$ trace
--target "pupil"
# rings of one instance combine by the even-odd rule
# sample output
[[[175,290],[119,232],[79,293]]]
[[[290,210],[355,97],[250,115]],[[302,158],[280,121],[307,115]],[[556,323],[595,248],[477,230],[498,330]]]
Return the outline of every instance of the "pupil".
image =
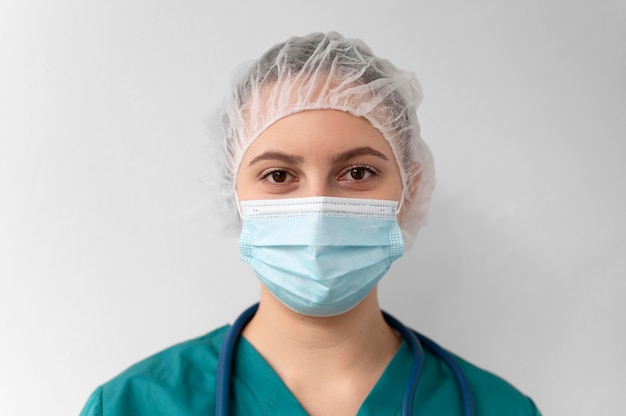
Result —
[[[272,173],[273,180],[276,182],[284,182],[286,178],[286,176],[285,172],[280,171],[276,171]]]
[[[360,168],[353,168],[351,171],[351,176],[355,179],[363,179],[364,175],[364,169]]]

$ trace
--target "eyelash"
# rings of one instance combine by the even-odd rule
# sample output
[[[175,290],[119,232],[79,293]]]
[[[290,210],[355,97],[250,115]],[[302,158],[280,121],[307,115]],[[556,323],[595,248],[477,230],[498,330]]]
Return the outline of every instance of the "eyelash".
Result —
[[[258,175],[258,179],[261,180],[266,180],[270,182],[271,183],[281,183],[283,182],[279,182],[269,181],[269,177],[273,174],[277,172],[282,172],[288,175],[290,175],[296,177],[286,169],[280,168],[272,168],[265,170]]]
[[[349,167],[346,169],[344,171],[340,177],[343,177],[350,173],[352,170],[357,169],[363,169],[365,170],[372,175],[377,176],[381,174],[380,170],[377,169],[372,166],[364,164],[358,164]]]
[[[381,172],[377,169],[372,166],[364,164],[358,164],[347,167],[338,178],[342,178],[349,174],[352,170],[357,169],[362,169],[366,170],[370,174],[376,176],[380,176]],[[285,169],[281,168],[271,168],[261,172],[258,176],[258,180],[264,180],[268,181],[273,184],[283,183],[284,182],[273,181],[269,180],[270,176],[278,172],[282,172],[293,177],[296,177],[292,173]],[[355,181],[360,181],[368,178],[364,178],[362,179],[352,179]]]

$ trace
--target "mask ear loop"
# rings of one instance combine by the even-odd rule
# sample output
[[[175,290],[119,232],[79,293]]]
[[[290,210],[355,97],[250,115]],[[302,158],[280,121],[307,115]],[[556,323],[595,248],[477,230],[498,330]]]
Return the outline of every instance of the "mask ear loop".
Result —
[[[396,216],[399,216],[402,208],[404,205],[406,190],[406,186],[403,180],[403,188],[401,198],[399,202],[398,203],[396,210]]]
[[[236,206],[237,208],[238,213],[241,220],[242,221],[244,221],[244,218],[237,192],[236,193],[236,188],[234,192]]]
[[[403,191],[401,199],[398,203],[397,205],[396,212],[396,216],[400,215],[401,210],[404,204],[404,191]]]

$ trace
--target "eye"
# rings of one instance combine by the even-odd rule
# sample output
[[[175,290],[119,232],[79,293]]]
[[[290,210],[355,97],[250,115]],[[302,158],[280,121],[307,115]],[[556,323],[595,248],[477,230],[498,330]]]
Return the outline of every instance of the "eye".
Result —
[[[379,171],[371,166],[365,165],[356,165],[348,168],[345,172],[340,178],[344,180],[361,181],[366,179],[373,175],[380,175],[380,171]]]
[[[286,171],[278,168],[272,168],[261,173],[259,176],[260,179],[268,181],[272,183],[282,183],[295,180],[294,176]]]

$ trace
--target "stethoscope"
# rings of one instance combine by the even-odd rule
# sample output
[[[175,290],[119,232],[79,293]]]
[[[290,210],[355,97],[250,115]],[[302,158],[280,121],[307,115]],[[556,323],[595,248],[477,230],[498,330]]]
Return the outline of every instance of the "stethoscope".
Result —
[[[419,333],[408,328],[395,318],[383,311],[383,316],[387,323],[401,335],[411,350],[413,358],[408,380],[403,393],[402,416],[412,416],[413,400],[423,365],[423,344],[446,364],[453,374],[461,396],[463,416],[474,416],[473,396],[468,380],[457,362],[449,353],[433,341]],[[233,357],[238,341],[245,326],[252,319],[258,308],[258,303],[246,310],[240,315],[228,331],[222,344],[217,364],[216,387],[216,416],[229,416],[229,404],[230,382]]]

